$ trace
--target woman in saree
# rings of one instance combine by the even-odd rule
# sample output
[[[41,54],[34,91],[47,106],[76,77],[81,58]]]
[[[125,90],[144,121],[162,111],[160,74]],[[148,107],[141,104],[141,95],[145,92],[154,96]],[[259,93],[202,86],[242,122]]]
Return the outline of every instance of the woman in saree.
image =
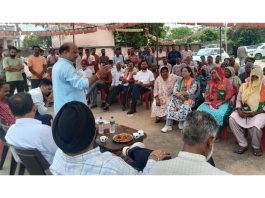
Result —
[[[219,127],[218,133],[217,135],[217,139],[220,137],[224,121],[224,120],[231,112],[231,108],[230,101],[234,94],[232,82],[224,76],[223,70],[219,67],[214,67],[211,71],[211,81],[209,81],[207,86],[204,99],[205,97],[205,102],[199,106],[197,110],[200,111],[204,111],[210,113],[215,119],[216,120]]]
[[[170,101],[172,97],[173,91],[173,89],[178,77],[177,76],[173,74],[169,74],[169,70],[168,67],[164,66],[160,69],[160,75],[156,78],[153,91],[154,93],[154,100],[152,106],[152,108],[151,117],[156,118],[155,122],[157,123],[161,121],[161,119],[167,115],[167,108]]]
[[[179,122],[178,127],[179,125],[179,129],[183,129],[183,123],[185,120],[188,113],[192,111],[192,107],[194,107],[195,103],[196,96],[195,96],[198,89],[197,81],[193,78],[192,68],[188,67],[184,67],[181,69],[182,75],[182,79],[178,80],[175,84],[173,91],[173,96],[171,100],[167,109],[167,118],[166,125],[160,130],[165,133],[169,131],[172,131],[173,120],[175,120]]]
[[[198,105],[202,104],[204,101],[204,94],[205,94],[208,81],[210,81],[211,77],[209,73],[209,71],[206,65],[202,66],[201,69],[200,74],[198,78],[198,82],[200,86],[200,94],[198,98]]]

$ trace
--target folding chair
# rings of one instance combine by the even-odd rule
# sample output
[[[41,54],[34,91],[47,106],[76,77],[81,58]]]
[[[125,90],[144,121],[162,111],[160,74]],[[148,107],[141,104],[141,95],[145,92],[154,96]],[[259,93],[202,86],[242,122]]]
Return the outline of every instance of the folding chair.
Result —
[[[5,138],[6,133],[8,129],[8,126],[3,123],[3,121],[1,121],[0,124],[0,138],[4,145],[1,158],[0,165],[0,170],[2,169],[8,152],[9,148],[9,146],[6,141]],[[10,168],[9,175],[14,175],[16,171],[17,163],[12,155],[10,164]],[[23,164],[20,164],[19,169],[19,175],[23,175],[25,170],[25,168]]]
[[[38,149],[30,149],[20,148],[12,146],[16,152],[18,156],[30,174],[31,175],[49,175],[51,174],[49,170],[50,165]]]

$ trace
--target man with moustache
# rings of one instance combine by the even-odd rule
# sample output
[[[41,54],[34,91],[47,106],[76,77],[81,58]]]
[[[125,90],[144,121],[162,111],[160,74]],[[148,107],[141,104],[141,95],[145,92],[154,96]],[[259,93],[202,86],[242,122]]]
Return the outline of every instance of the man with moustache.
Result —
[[[130,109],[127,113],[129,115],[135,113],[136,111],[137,100],[140,98],[140,95],[150,91],[150,89],[154,84],[154,77],[153,73],[149,70],[146,68],[148,68],[148,64],[146,60],[142,60],[141,63],[141,71],[138,72],[135,77],[135,84],[133,85],[132,92],[132,101]]]
[[[32,47],[34,54],[28,57],[27,64],[29,68],[29,70],[32,74],[31,79],[31,88],[37,88],[39,85],[43,77],[43,74],[46,72],[47,68],[47,63],[45,57],[43,57],[40,53],[41,50],[39,46],[34,46]]]
[[[110,70],[109,65],[102,66],[95,75],[90,78],[83,78],[78,75],[74,66],[75,61],[78,56],[78,52],[77,47],[74,43],[65,43],[59,48],[59,52],[61,56],[58,61],[54,64],[52,72],[53,76],[54,103],[54,114],[56,114],[65,103],[72,101],[80,101],[87,105],[86,95],[84,91],[90,87],[94,83],[100,79],[104,79],[107,75]]]
[[[15,89],[17,89],[17,92],[23,92],[24,90],[24,82],[21,70],[25,69],[24,68],[22,61],[22,60],[16,57],[17,53],[17,48],[13,46],[9,48],[9,52],[10,56],[3,59],[3,68],[5,69],[6,73],[6,80],[10,86],[10,92],[9,96],[12,96],[14,93]]]
[[[175,158],[163,161],[159,161],[152,166],[150,170],[149,174],[154,175],[227,175],[228,173],[220,170],[206,161],[210,160],[213,153],[214,143],[218,127],[217,123],[214,119],[209,113],[205,112],[194,111],[189,113],[184,123],[183,134],[183,141],[184,143],[183,150],[179,152],[178,156]]]

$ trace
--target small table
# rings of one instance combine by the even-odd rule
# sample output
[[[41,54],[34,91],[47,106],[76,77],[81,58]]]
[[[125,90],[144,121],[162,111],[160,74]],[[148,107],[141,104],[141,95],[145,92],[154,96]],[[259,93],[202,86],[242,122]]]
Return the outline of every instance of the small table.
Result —
[[[123,143],[118,143],[113,141],[113,136],[120,133],[127,133],[132,135],[133,133],[138,131],[138,130],[128,127],[121,125],[116,124],[116,132],[112,134],[110,132],[109,134],[109,129],[104,129],[104,134],[98,134],[96,140],[96,144],[102,148],[104,150],[109,151],[115,153],[118,151],[121,151],[125,146],[129,146],[136,142],[141,142],[146,138],[146,134],[143,136],[137,139],[134,139],[129,142]],[[100,140],[100,136],[101,136],[104,135],[108,137],[107,141],[103,143]]]

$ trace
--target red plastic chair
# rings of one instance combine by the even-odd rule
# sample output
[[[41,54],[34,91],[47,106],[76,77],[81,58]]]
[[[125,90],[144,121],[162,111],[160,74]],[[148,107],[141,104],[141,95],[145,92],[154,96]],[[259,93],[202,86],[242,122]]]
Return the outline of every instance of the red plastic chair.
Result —
[[[228,140],[228,125],[230,124],[226,124],[222,129],[221,139],[224,140]],[[233,84],[234,96],[235,96],[232,106],[234,108],[236,107],[236,103],[238,92],[238,88],[234,85]]]
[[[222,130],[221,139],[224,140],[228,140],[228,125],[227,125],[223,127]]]
[[[101,100],[104,101],[106,101],[106,93],[104,89],[101,89],[100,92],[101,96]]]
[[[151,97],[152,93],[150,90],[149,92],[145,93],[142,95],[144,98],[146,106],[146,110],[149,110],[149,97],[151,102]]]

